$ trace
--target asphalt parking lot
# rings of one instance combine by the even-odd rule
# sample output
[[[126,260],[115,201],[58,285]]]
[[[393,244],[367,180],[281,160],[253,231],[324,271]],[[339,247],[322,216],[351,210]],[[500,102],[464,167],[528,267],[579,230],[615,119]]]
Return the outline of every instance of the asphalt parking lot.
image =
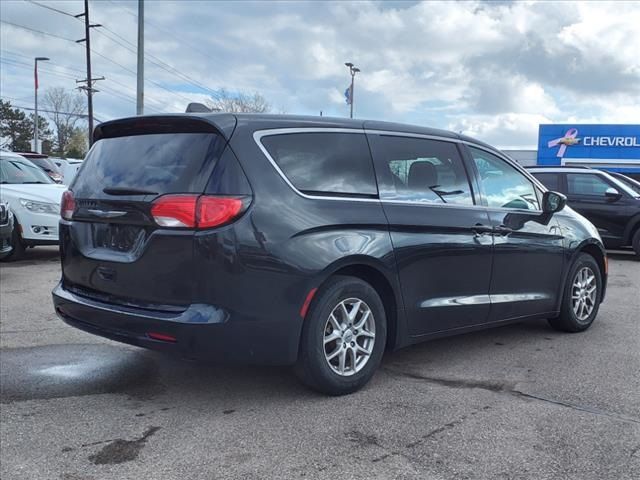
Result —
[[[54,316],[49,292],[60,276],[56,249],[42,248],[30,251],[25,261],[0,266],[0,441],[0,476],[4,479],[220,479],[224,478],[499,479],[640,479],[640,263],[627,253],[611,254],[608,296],[593,327],[584,334],[560,334],[550,329],[545,322],[531,322],[430,342],[387,355],[381,370],[363,391],[343,398],[327,398],[304,389],[286,368],[232,368],[180,361],[94,337],[68,327]]]

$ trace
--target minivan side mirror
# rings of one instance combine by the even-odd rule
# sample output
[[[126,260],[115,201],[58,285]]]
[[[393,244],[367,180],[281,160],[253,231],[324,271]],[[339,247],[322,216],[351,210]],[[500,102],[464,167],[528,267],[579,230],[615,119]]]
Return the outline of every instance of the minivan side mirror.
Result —
[[[542,204],[542,208],[544,213],[552,214],[561,211],[566,205],[566,196],[558,192],[550,191],[546,191],[543,195]]]
[[[619,200],[622,196],[622,194],[616,189],[612,187],[608,187],[605,192],[605,196],[606,198],[612,200],[610,201],[615,201]]]

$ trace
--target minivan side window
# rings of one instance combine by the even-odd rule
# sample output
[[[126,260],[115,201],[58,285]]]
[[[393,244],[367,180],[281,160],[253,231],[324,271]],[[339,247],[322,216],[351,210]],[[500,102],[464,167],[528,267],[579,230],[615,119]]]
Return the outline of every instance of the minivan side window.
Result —
[[[469,180],[461,157],[455,144],[450,142],[417,138],[388,135],[368,134],[374,158],[381,199],[422,203],[474,205],[474,203]]]
[[[597,175],[593,174],[581,174],[567,173],[568,194],[573,195],[604,196],[607,189],[612,187]]]
[[[469,147],[472,156],[476,165],[479,175],[479,180],[489,207],[531,210],[539,210],[540,206],[534,185],[528,178],[507,162],[497,156],[483,150]]]
[[[294,187],[304,193],[314,195],[332,195],[330,194],[376,197],[378,193],[369,148],[364,133],[311,132],[270,135],[262,137],[261,142],[277,165]]]

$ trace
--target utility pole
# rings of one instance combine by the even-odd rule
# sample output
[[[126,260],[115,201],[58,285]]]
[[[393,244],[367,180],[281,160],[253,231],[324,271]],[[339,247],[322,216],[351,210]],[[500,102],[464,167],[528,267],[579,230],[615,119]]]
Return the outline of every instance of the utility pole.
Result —
[[[137,84],[136,107],[136,115],[144,115],[144,0],[138,0],[138,27],[137,50]]]
[[[354,92],[354,80],[356,73],[360,72],[360,69],[354,66],[354,63],[348,62],[344,64],[349,68],[351,77],[350,93],[349,98],[350,102],[350,118],[353,118]]]
[[[47,61],[51,59],[44,57],[35,57],[34,75],[35,97],[35,103],[34,126],[34,145],[33,150],[37,153],[41,153],[41,149],[39,147],[39,130],[38,107],[38,90],[39,86],[38,79],[38,72],[37,68],[38,64],[38,61]]]
[[[84,80],[77,80],[76,83],[86,83],[86,85],[78,88],[86,91],[88,100],[87,106],[88,108],[88,126],[89,146],[91,146],[93,142],[93,93],[98,91],[93,88],[94,83],[99,80],[104,80],[104,77],[96,78],[92,78],[91,65],[90,32],[90,28],[100,27],[100,24],[90,24],[89,17],[89,4],[88,0],[84,0],[84,13],[74,16],[77,18],[84,17],[85,29],[85,38],[76,41],[76,43],[85,42],[86,52],[86,58],[87,78]]]

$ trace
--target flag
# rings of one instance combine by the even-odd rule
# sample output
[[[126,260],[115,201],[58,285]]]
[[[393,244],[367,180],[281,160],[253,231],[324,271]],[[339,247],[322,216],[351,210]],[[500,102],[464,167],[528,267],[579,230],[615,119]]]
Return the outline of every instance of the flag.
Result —
[[[37,68],[37,64],[35,64],[34,67],[34,76],[35,88],[37,91],[38,87],[38,79]]]
[[[346,104],[350,105],[352,102],[351,87],[347,87],[347,88],[344,93],[345,97]]]

